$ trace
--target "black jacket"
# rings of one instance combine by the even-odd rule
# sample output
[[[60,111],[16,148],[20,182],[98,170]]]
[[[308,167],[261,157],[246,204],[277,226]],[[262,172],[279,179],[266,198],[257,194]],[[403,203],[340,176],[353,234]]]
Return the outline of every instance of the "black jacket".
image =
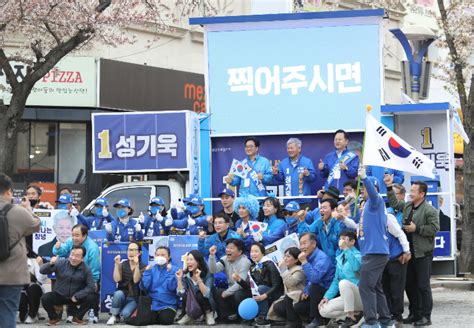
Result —
[[[56,282],[53,290],[59,294],[66,298],[72,298],[73,295],[78,300],[85,298],[90,293],[95,292],[95,284],[90,270],[83,261],[78,267],[73,267],[70,263],[68,259],[61,258],[54,264],[48,263],[41,266],[40,273],[47,274],[55,273],[56,277]]]
[[[279,298],[283,293],[283,283],[279,272],[276,266],[273,261],[269,260],[257,265],[256,263],[252,262],[250,269],[250,274],[252,278],[257,286],[261,285],[265,285],[271,288],[265,294],[270,298],[274,300]],[[250,289],[250,283],[248,277],[246,281],[242,280],[238,283],[245,289]]]

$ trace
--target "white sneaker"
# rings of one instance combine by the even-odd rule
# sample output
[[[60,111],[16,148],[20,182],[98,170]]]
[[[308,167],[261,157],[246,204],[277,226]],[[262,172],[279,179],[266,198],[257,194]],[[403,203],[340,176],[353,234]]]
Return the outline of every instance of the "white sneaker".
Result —
[[[73,321],[73,316],[68,316],[66,320],[66,323],[72,323]]]
[[[35,318],[37,317],[33,318],[28,315],[26,319],[25,318],[25,323],[27,324],[31,324],[37,322],[37,318]]]
[[[117,320],[116,316],[113,315],[112,314],[106,324],[109,325],[114,325],[116,322],[116,318]]]
[[[206,320],[206,324],[209,325],[215,325],[214,313],[211,311],[207,311],[209,312],[206,312],[205,316]]]
[[[193,319],[186,314],[177,322],[180,325],[185,325],[193,321]]]

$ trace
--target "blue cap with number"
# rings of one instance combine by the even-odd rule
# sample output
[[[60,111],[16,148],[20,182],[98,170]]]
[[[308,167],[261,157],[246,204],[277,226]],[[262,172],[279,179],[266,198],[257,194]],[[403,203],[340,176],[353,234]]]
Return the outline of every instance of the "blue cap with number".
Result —
[[[65,204],[73,203],[73,200],[71,195],[69,194],[61,194],[59,198],[56,201],[56,203],[60,203]]]

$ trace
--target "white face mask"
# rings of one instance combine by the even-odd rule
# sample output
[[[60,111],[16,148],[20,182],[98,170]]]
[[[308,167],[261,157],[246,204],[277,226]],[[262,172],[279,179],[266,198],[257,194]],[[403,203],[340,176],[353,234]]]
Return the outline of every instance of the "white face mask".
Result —
[[[158,265],[163,266],[167,261],[165,257],[161,256],[155,256],[155,263]]]

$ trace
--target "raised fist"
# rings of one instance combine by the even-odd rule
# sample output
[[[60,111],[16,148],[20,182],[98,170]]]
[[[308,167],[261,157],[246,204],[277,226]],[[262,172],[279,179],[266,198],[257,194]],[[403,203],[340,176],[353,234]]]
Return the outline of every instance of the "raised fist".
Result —
[[[199,238],[203,240],[204,239],[205,239],[207,234],[206,233],[205,231],[200,231],[199,234]]]
[[[138,222],[143,224],[145,220],[145,216],[144,216],[143,212],[140,212],[140,214],[138,218]]]
[[[141,225],[139,224],[141,223],[137,223],[136,222],[135,227],[136,232],[140,232],[142,229]]]
[[[187,223],[188,221],[188,226],[192,226],[196,224],[196,221],[192,218],[188,218]]]
[[[58,240],[55,244],[55,248],[58,249],[61,247],[61,242],[59,241]]]
[[[217,247],[214,245],[210,247],[209,250],[210,255],[215,256],[215,255],[217,251]]]
[[[161,214],[157,212],[155,215],[155,217],[158,222],[162,222],[163,220],[163,218]]]
[[[321,158],[318,164],[318,168],[321,172],[324,168],[324,163],[322,159]]]
[[[115,264],[120,264],[121,263],[121,259],[120,255],[117,255],[114,259]]]
[[[165,226],[168,227],[172,225],[173,223],[173,219],[170,217],[168,217],[165,221]]]
[[[112,232],[112,227],[111,223],[106,223],[105,225],[105,229],[107,233],[111,234]]]

